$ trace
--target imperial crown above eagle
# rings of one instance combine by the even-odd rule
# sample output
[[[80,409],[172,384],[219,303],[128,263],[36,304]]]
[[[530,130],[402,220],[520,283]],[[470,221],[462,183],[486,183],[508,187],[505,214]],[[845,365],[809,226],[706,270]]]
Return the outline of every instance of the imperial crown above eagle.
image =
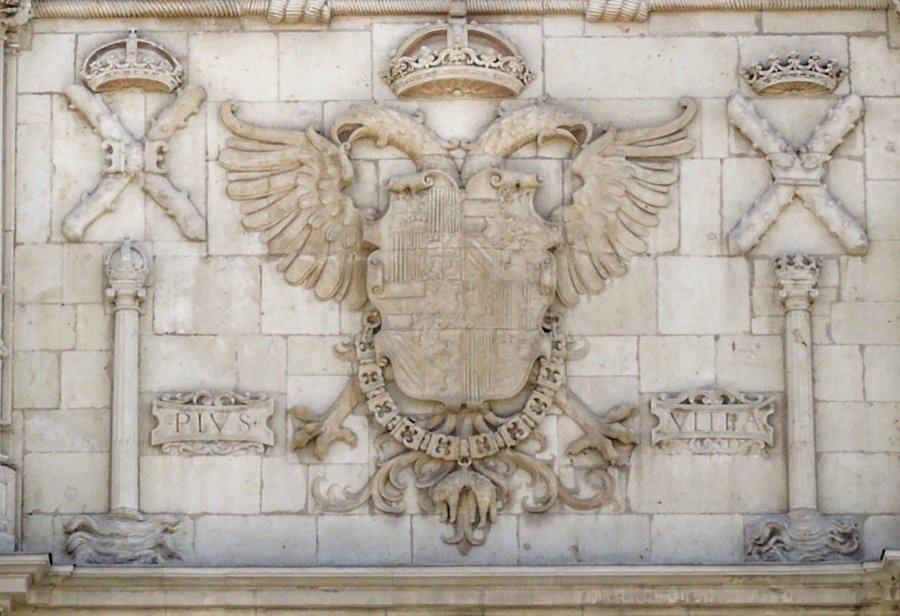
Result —
[[[357,371],[327,412],[321,415],[300,407],[291,410],[297,426],[292,445],[299,451],[309,447],[322,459],[336,440],[355,446],[357,437],[343,422],[359,408],[379,426],[377,470],[361,489],[336,493],[316,481],[312,490],[320,508],[329,511],[351,510],[371,499],[377,510],[399,514],[407,507],[405,476],[413,475],[422,509],[439,513],[454,530],[445,540],[465,552],[484,541],[499,513],[513,504],[517,469],[530,474],[534,491],[521,502],[526,511],[545,511],[559,502],[580,509],[614,504],[617,466],[624,463],[637,436],[623,422],[636,410],[626,404],[598,417],[566,384],[565,362],[577,353],[575,341],[563,332],[561,315],[583,295],[599,293],[613,278],[625,275],[629,259],[648,250],[646,241],[678,178],[673,158],[692,151],[685,129],[697,111],[693,100],[682,99],[683,113],[662,125],[624,130],[608,125],[596,132],[592,120],[554,104],[534,104],[500,116],[469,143],[447,142],[415,117],[381,105],[355,105],[335,120],[328,138],[312,126],[302,130],[255,126],[241,120],[237,103],[223,104],[220,118],[232,134],[218,159],[228,173],[228,196],[239,203],[245,228],[259,233],[288,283],[308,288],[318,299],[345,302],[350,309],[363,311],[361,331],[341,352]],[[553,139],[567,140],[574,152],[568,171],[580,184],[569,203],[560,203],[546,218],[535,210],[533,198],[542,180],[536,175],[506,169],[506,160],[527,145]],[[354,182],[353,145],[363,140],[398,149],[414,163],[416,172],[389,179],[389,204],[382,210],[357,208],[348,192]],[[566,413],[585,434],[568,445],[567,455],[587,461],[575,466],[591,480],[569,485],[559,477],[560,462],[536,455],[547,442],[540,425],[548,414]],[[440,56],[465,63],[471,53]],[[456,71],[451,80],[457,87],[465,74]],[[426,68],[432,71],[441,61],[431,59]]]

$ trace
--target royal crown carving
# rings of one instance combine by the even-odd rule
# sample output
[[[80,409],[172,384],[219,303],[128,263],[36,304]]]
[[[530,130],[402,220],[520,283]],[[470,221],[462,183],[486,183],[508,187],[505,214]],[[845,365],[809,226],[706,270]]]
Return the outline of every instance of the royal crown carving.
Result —
[[[127,37],[101,46],[90,53],[85,60],[80,73],[87,87],[94,92],[105,92],[133,88],[148,91],[172,92],[184,82],[184,69],[174,56],[157,43],[139,37],[134,29]]]
[[[406,39],[394,55],[387,70],[381,76],[399,98],[476,97],[502,98],[517,96],[534,78],[514,44],[503,36],[485,27],[469,22],[463,17],[450,17],[446,23],[429,26]]]
[[[756,94],[821,93],[832,93],[848,71],[834,59],[823,61],[819,53],[812,53],[805,60],[796,52],[791,52],[787,57],[771,56],[766,64],[756,63],[742,71],[742,75]]]
[[[241,203],[244,227],[261,233],[287,282],[311,289],[320,300],[346,301],[350,308],[366,310],[362,331],[338,351],[356,370],[324,416],[303,408],[290,409],[296,428],[291,445],[298,451],[310,448],[322,459],[337,440],[355,447],[358,436],[343,423],[358,408],[378,427],[376,470],[364,487],[335,494],[318,479],[311,488],[319,509],[349,512],[371,500],[377,510],[398,515],[406,509],[404,473],[412,473],[423,510],[436,512],[455,529],[445,540],[464,552],[484,542],[491,525],[515,500],[517,470],[531,476],[531,494],[522,501],[526,511],[544,512],[559,502],[581,509],[615,505],[619,466],[626,464],[638,436],[626,423],[636,408],[625,404],[599,417],[567,386],[565,365],[577,352],[575,341],[565,334],[562,308],[576,304],[582,295],[599,293],[611,279],[627,273],[626,261],[647,251],[646,238],[678,177],[672,158],[692,151],[684,129],[696,112],[696,103],[683,99],[684,113],[663,125],[629,130],[608,127],[594,140],[591,120],[554,105],[533,105],[500,117],[462,148],[467,156],[457,164],[446,143],[419,119],[378,105],[356,105],[336,119],[329,140],[311,127],[303,131],[253,126],[236,118],[234,102],[221,107],[222,122],[233,134],[218,159],[228,173],[228,196]],[[537,213],[532,200],[541,180],[534,174],[506,170],[504,160],[528,143],[551,138],[567,140],[577,149],[570,172],[584,184],[547,219]],[[390,179],[387,210],[363,214],[344,191],[353,184],[352,145],[364,138],[399,149],[414,162],[417,172]],[[563,412],[584,432],[568,444],[566,460],[557,462],[537,455],[547,441],[541,426],[547,416]],[[582,480],[573,485],[560,479],[563,467]]]

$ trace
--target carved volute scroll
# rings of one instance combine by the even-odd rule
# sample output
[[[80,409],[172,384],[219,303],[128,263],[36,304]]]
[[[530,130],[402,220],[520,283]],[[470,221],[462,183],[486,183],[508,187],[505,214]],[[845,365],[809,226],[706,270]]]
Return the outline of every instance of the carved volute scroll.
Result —
[[[301,131],[250,126],[235,117],[236,104],[222,105],[222,122],[235,134],[218,158],[228,172],[228,196],[243,203],[245,228],[261,232],[287,281],[312,289],[320,300],[346,300],[353,306],[371,305],[361,332],[340,351],[356,372],[324,416],[303,408],[290,409],[296,426],[291,445],[298,451],[309,447],[322,459],[336,440],[356,446],[356,435],[342,423],[359,406],[378,427],[376,472],[363,487],[340,494],[324,488],[324,476],[311,485],[314,498],[321,511],[350,511],[371,500],[380,512],[399,514],[406,508],[403,472],[413,472],[422,508],[439,514],[454,530],[445,540],[464,553],[485,541],[492,522],[514,502],[517,470],[531,475],[531,489],[522,504],[528,512],[545,512],[559,502],[574,508],[616,507],[618,467],[627,463],[637,436],[627,422],[635,407],[624,405],[596,416],[567,385],[565,365],[576,349],[562,327],[563,316],[551,307],[555,297],[570,306],[582,295],[601,292],[608,278],[625,274],[627,260],[648,250],[644,241],[677,178],[671,159],[692,149],[683,129],[697,111],[694,101],[683,100],[684,113],[657,127],[619,131],[611,127],[591,143],[592,121],[552,105],[529,106],[498,119],[464,149],[469,153],[459,171],[442,140],[419,120],[380,106],[357,105],[335,120],[331,142],[312,129]],[[548,220],[536,214],[533,198],[540,181],[535,175],[504,169],[505,159],[525,144],[551,137],[564,138],[579,148],[571,170],[585,185]],[[417,172],[389,180],[390,205],[383,215],[363,216],[343,191],[353,183],[350,146],[361,138],[396,147],[412,159]],[[566,447],[579,479],[575,485],[563,482],[553,464],[536,455],[546,440],[541,423],[555,409],[567,415],[585,433]],[[413,415],[406,409],[414,403],[432,407],[428,416]]]

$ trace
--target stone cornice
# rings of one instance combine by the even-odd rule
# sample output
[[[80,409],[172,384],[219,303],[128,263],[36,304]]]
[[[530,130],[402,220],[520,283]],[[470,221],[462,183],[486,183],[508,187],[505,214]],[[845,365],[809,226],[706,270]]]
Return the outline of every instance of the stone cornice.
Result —
[[[711,613],[727,613],[740,607],[775,608],[799,614],[855,609],[861,615],[885,615],[898,608],[897,577],[900,572],[900,551],[887,551],[879,562],[826,565],[660,566],[514,567],[304,568],[77,567],[50,565],[47,556],[8,555],[0,557],[0,597],[19,605],[64,609],[70,607],[125,610],[130,607],[154,608],[159,607],[302,608],[314,614],[325,608],[435,607],[450,612],[466,606],[521,608],[520,613],[540,613],[544,606],[562,607],[583,605],[633,607],[637,614],[649,609],[655,615],[682,613],[685,605],[700,604]]]
[[[450,0],[128,0],[33,0],[34,18],[156,18],[265,17],[273,23],[293,23],[328,24],[332,17],[376,15],[447,15]],[[892,0],[467,0],[468,15],[582,15],[589,21],[643,21],[651,11],[748,11],[771,10],[775,11],[814,10],[885,10],[891,6]]]

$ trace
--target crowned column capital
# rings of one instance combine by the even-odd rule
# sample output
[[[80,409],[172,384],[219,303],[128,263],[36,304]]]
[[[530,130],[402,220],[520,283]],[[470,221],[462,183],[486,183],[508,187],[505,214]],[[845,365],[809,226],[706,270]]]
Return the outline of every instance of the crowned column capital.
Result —
[[[802,254],[792,254],[774,259],[774,267],[780,290],[779,295],[787,310],[808,310],[813,300],[819,294],[816,288],[821,268],[821,261],[818,257]]]

